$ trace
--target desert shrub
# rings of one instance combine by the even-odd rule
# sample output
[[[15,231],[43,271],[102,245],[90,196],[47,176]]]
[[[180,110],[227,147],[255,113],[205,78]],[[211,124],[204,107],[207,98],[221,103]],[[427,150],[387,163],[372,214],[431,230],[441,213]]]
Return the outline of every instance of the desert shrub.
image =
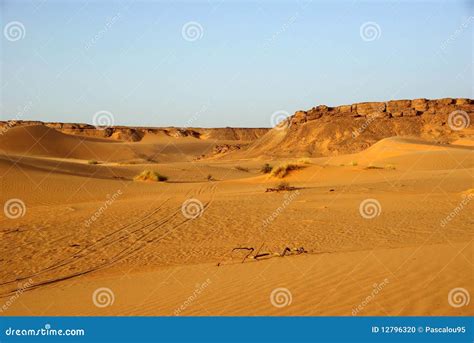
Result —
[[[287,182],[283,181],[280,182],[272,188],[268,188],[267,187],[266,192],[275,192],[286,191],[290,191],[297,190],[297,188],[292,186]]]
[[[241,171],[245,172],[249,172],[249,169],[241,166],[236,166],[235,169]]]
[[[278,184],[277,183],[276,189],[279,190],[287,190],[292,189],[292,188],[288,182],[283,181]]]
[[[396,169],[396,166],[392,164],[387,164],[385,168],[387,169],[394,170]]]
[[[94,165],[99,164],[99,162],[95,160],[90,160],[89,159],[88,164]]]
[[[167,181],[168,179],[169,178],[165,176],[160,174],[157,172],[148,170],[144,170],[138,175],[133,179],[136,181],[152,181],[156,182],[160,181]]]
[[[286,163],[284,164],[273,168],[271,172],[271,175],[275,177],[283,178],[288,175],[289,172],[293,170],[301,169],[302,167],[301,165],[293,163]]]
[[[266,174],[270,173],[272,170],[272,166],[270,164],[266,163],[261,167],[261,170],[260,168],[261,173]]]
[[[350,165],[353,166],[357,166],[358,164],[358,162],[356,161],[351,161]]]
[[[381,167],[370,164],[371,165],[368,165],[365,169],[369,170],[374,169],[383,169],[383,167]]]
[[[212,181],[214,179],[212,175],[210,174],[208,174],[207,179],[208,181]]]

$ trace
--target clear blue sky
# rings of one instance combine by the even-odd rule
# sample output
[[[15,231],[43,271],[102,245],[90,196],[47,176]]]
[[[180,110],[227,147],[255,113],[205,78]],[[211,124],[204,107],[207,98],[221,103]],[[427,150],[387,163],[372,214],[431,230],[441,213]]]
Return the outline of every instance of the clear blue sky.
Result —
[[[228,127],[269,127],[272,113],[281,110],[291,113],[321,104],[338,105],[358,102],[408,98],[473,97],[473,1],[388,2],[334,1],[190,1],[182,2],[160,1],[65,1],[43,0],[39,1],[1,0],[1,111],[3,120],[12,118],[68,122],[91,122],[95,113],[104,110],[112,113],[117,125]],[[6,39],[5,28],[13,20],[24,25],[24,38],[13,41]],[[197,40],[191,41],[195,36],[183,36],[182,27],[189,22],[199,23]],[[375,37],[361,35],[360,28],[366,22],[376,22]]]

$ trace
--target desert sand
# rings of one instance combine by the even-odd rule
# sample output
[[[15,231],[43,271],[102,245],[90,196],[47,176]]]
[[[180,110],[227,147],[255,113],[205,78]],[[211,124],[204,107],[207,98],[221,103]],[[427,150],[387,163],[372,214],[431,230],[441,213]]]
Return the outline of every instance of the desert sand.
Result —
[[[474,101],[467,99],[444,99],[433,102],[420,100],[396,103],[372,103],[301,111],[273,129],[163,129],[111,128],[103,130],[88,126],[21,122],[6,125],[0,137],[1,204],[6,206],[0,221],[0,315],[183,315],[343,315],[474,315],[474,305],[466,300],[474,293],[473,207],[474,137],[472,125],[459,130],[449,129],[449,113],[463,110],[472,120]],[[296,167],[283,178],[260,172],[265,162],[274,167],[290,163]],[[144,170],[156,171],[169,178],[163,182],[133,181]],[[284,181],[291,190],[271,191]],[[11,199],[22,200],[18,207],[6,208]],[[377,111],[376,120],[368,116]]]

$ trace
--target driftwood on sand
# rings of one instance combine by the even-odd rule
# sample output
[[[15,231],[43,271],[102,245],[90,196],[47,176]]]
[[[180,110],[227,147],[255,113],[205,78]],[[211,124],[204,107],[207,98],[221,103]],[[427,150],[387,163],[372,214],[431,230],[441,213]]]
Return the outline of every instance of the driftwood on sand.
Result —
[[[237,247],[232,249],[232,252],[242,250],[247,252],[243,258],[241,263],[244,263],[246,259],[250,258],[251,259],[258,260],[261,258],[270,256],[271,257],[282,257],[292,255],[298,255],[309,252],[304,249],[304,247],[292,248],[286,246],[281,253],[276,252],[266,251],[260,252],[263,247],[263,243],[257,251],[254,247]]]

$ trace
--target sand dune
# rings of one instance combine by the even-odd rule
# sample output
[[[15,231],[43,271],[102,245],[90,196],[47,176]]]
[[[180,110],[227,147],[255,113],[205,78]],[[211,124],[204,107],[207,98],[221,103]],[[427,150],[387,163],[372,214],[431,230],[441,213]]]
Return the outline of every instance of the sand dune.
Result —
[[[0,137],[0,149],[4,152],[25,155],[66,158],[87,159],[96,159],[105,160],[112,159],[117,150],[117,146],[107,141],[100,140],[95,138],[90,138],[67,135],[50,128],[40,125],[33,125],[35,126],[13,127]],[[124,148],[120,153],[122,158],[132,158],[133,154]]]
[[[114,141],[97,138],[65,134],[42,125],[19,126],[9,129],[4,135],[0,136],[0,151],[10,154],[47,157],[102,161],[109,162],[151,162],[184,161],[191,160],[198,156],[207,152],[217,143],[213,141],[203,141],[192,137],[180,138],[175,138],[164,135],[149,136],[141,143],[133,143]]]
[[[473,137],[465,132],[463,138],[457,133],[444,142],[415,135],[381,138],[362,149],[345,153],[343,146],[333,155],[315,157],[285,150],[290,130],[273,129],[250,144],[245,135],[210,137],[174,136],[161,132],[148,132],[135,142],[65,134],[43,125],[12,127],[0,137],[0,174],[2,178],[1,204],[18,198],[24,205],[17,218],[6,210],[0,221],[0,306],[4,315],[474,315],[473,305],[453,306],[448,299],[452,290],[463,289],[472,294],[474,287],[473,264],[472,198],[474,163]],[[276,166],[291,163],[299,166],[282,179],[260,172],[263,162]],[[168,177],[167,182],[142,182],[133,180],[142,170],[152,170]],[[217,145],[242,144],[239,152],[212,154]],[[282,145],[282,155],[267,156],[258,151]],[[266,192],[283,181],[295,188],[291,191]],[[115,299],[104,306],[94,294],[106,292],[105,299]],[[188,213],[185,206],[191,199],[194,212]],[[323,146],[326,135],[317,143]]]
[[[95,278],[79,278],[67,287],[46,288],[26,293],[20,298],[23,305],[17,304],[10,310],[10,314],[47,315],[163,315],[168,316],[219,315],[328,315],[355,316],[374,315],[469,315],[473,313],[467,309],[450,307],[446,300],[450,290],[460,285],[470,285],[474,282],[472,274],[464,273],[472,261],[472,244],[430,245],[419,248],[407,248],[324,254],[281,259],[274,259],[263,262],[222,266],[204,265],[162,269],[158,271],[136,273],[116,272],[107,276],[98,274]],[[104,287],[110,289],[114,296],[114,305],[98,309],[91,300],[93,292]],[[275,289],[279,289],[280,304],[285,306],[277,307],[272,304],[271,295]],[[58,296],[67,299],[76,299],[68,304],[51,300]],[[420,255],[424,256],[424,267],[420,269],[417,259]],[[446,272],[438,273],[444,267]]]
[[[474,167],[474,149],[470,145],[447,144],[439,144],[414,138],[398,137],[390,137],[382,140],[373,145],[368,149],[356,154],[334,157],[329,160],[334,164],[341,163],[350,164],[354,162],[361,166],[385,169],[388,168],[401,168],[412,171],[417,170],[443,170],[470,168]]]

